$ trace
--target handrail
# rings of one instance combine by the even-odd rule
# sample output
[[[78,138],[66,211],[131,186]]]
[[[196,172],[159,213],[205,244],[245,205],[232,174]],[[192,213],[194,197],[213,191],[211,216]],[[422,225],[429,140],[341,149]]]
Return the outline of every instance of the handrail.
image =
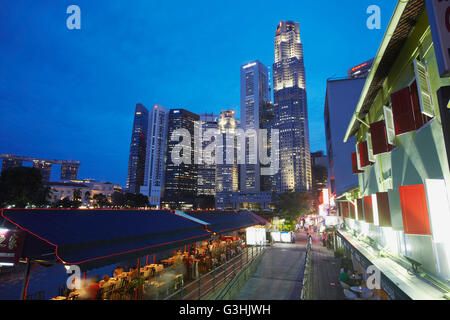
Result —
[[[217,288],[221,284],[226,282],[229,276],[235,277],[239,272],[243,270],[255,260],[263,250],[261,247],[250,247],[244,252],[235,257],[224,264],[211,271],[206,274],[199,276],[199,278],[185,286],[183,286],[179,289],[162,300],[169,300],[177,296],[181,296],[181,300],[194,296],[194,294],[198,294],[197,299],[199,300]],[[204,292],[200,288],[204,288],[211,284],[213,285]],[[191,288],[196,285],[193,290],[184,295],[182,294]],[[247,259],[246,263],[243,261],[244,255]],[[238,271],[236,269],[236,265],[240,265]],[[249,259],[250,254],[251,258]]]

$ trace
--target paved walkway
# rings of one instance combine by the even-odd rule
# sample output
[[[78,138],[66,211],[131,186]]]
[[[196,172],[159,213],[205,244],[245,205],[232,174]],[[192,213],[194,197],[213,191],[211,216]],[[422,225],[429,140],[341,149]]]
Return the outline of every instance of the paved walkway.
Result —
[[[344,300],[345,296],[342,288],[339,283],[340,259],[335,258],[333,251],[323,247],[321,240],[317,234],[312,234],[313,242],[311,254],[311,266],[310,275],[312,279],[311,292],[308,296],[309,296],[311,300]],[[296,236],[299,238],[299,242],[306,242],[306,234],[303,233]]]
[[[234,299],[239,300],[300,300],[301,292],[306,247],[304,243],[298,243],[296,244],[277,244],[273,247],[267,249],[257,269],[253,275],[243,287]]]

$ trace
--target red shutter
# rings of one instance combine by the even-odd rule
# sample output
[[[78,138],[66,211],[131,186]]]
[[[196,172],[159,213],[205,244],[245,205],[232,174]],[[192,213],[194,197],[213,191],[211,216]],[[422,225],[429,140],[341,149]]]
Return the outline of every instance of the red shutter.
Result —
[[[391,95],[392,108],[394,120],[395,133],[398,135],[415,130],[416,128],[414,117],[412,102],[410,94],[410,89],[407,87]]]
[[[357,161],[357,156],[356,152],[354,153],[352,153],[352,162],[353,174],[363,173],[362,172],[364,171],[360,171],[358,168]]]
[[[377,193],[377,203],[379,222],[379,226],[382,227],[392,227],[391,217],[390,212],[389,199],[387,191],[382,193]]]
[[[341,203],[342,207],[342,214],[344,218],[348,218],[349,216],[349,209],[348,202],[343,202]]]
[[[406,234],[427,235],[431,235],[431,231],[426,196],[424,185],[414,185],[412,186],[400,186],[399,189],[405,235]]]
[[[365,221],[369,223],[374,223],[373,212],[372,196],[367,196],[365,197],[364,198],[364,207]]]
[[[363,168],[373,164],[369,159],[368,148],[367,141],[366,141],[359,143],[359,148],[360,162],[360,166]]]
[[[376,155],[384,153],[391,151],[391,150],[395,147],[388,144],[387,134],[386,129],[386,125],[384,120],[377,122],[371,124],[370,127],[372,142],[373,154]]]

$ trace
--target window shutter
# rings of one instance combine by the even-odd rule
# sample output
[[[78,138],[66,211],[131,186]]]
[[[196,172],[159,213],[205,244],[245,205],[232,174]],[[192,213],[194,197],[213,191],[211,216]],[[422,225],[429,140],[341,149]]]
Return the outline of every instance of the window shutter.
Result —
[[[414,81],[409,88],[410,88],[410,94],[413,112],[414,117],[414,121],[416,130],[422,127],[426,122],[426,117],[421,111],[416,81]]]
[[[366,136],[367,145],[368,149],[368,157],[370,162],[374,163],[376,160],[375,156],[373,152],[373,147],[371,134],[369,131]]]
[[[390,151],[390,147],[388,143],[385,121],[381,120],[383,121],[376,122],[371,124],[370,126],[372,150],[372,152],[374,156],[376,155],[385,153]]]
[[[395,137],[394,119],[393,116],[392,109],[386,106],[384,106],[384,115],[386,132],[388,144],[393,145],[394,147]]]
[[[373,163],[370,162],[369,158],[368,145],[367,141],[365,141],[358,144],[359,148],[360,167],[363,168],[364,168],[373,164]]]
[[[356,174],[364,172],[360,170],[359,170],[358,166],[358,162],[357,153],[352,153],[352,164],[353,174]]]
[[[356,202],[356,206],[355,210],[357,215],[357,220],[360,221],[364,221],[365,211],[364,213],[363,199],[357,199]]]
[[[365,197],[364,198],[364,205],[365,221],[368,223],[374,223],[373,212],[372,196],[367,196]]]
[[[348,202],[343,202],[341,203],[342,213],[344,218],[348,218],[349,216],[349,207]]]
[[[400,135],[412,131],[416,130],[413,111],[412,101],[411,99],[409,86],[391,95],[392,109],[393,117],[394,121],[395,135]]]
[[[382,227],[392,227],[390,208],[389,201],[388,193],[387,192],[383,192],[381,193],[377,193],[376,195],[378,212],[379,226]]]
[[[363,167],[361,165],[361,156],[359,150],[359,143],[356,143],[356,149],[357,165],[357,169],[360,173],[361,172],[363,171]]]
[[[426,195],[424,185],[411,185],[409,186],[400,186],[399,190],[403,221],[405,234],[426,235],[431,235],[431,229],[430,225]]]
[[[430,79],[428,73],[428,69],[426,65],[415,59],[414,62],[414,66],[417,85],[418,95],[421,111],[424,114],[430,117],[435,117],[434,111],[434,107],[431,88]]]

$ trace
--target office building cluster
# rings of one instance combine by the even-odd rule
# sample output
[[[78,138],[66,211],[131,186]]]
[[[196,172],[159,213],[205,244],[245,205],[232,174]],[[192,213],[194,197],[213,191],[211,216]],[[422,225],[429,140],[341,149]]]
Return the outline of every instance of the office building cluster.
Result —
[[[276,29],[275,42],[275,60],[273,66],[273,102],[269,68],[257,60],[241,66],[240,74],[241,82],[241,96],[240,119],[236,119],[236,110],[223,110],[218,114],[196,114],[185,109],[167,109],[158,105],[148,108],[139,103],[136,107],[131,140],[126,191],[133,193],[141,193],[149,197],[151,205],[158,208],[185,209],[206,208],[229,209],[251,209],[268,210],[275,194],[287,192],[309,192],[312,188],[311,165],[303,47],[300,38],[299,23],[290,21],[282,21]],[[222,154],[212,154],[215,160],[214,164],[201,153],[199,161],[175,163],[172,158],[173,151],[177,152],[180,144],[187,147],[182,150],[191,154],[191,160],[199,156],[195,153],[197,136],[203,137],[211,128],[219,134],[212,140],[220,150],[224,150]],[[263,151],[274,160],[270,165],[260,159]],[[189,135],[191,141],[186,141],[177,135],[180,129]],[[265,143],[259,143],[262,129],[266,134]],[[209,143],[200,138],[200,148],[207,148]],[[243,143],[239,143],[238,131],[245,133]],[[243,161],[238,161],[243,154]],[[276,168],[271,167],[275,163]]]

